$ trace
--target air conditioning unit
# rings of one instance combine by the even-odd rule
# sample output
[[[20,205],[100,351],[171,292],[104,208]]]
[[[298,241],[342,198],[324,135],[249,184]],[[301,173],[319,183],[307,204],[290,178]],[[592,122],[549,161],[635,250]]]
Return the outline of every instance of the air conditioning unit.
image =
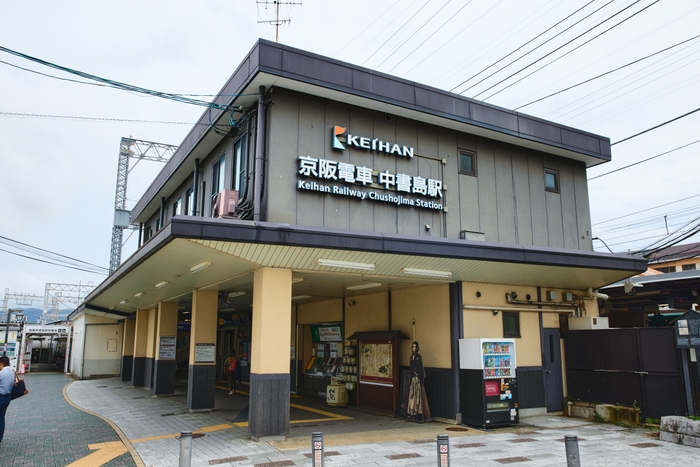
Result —
[[[230,217],[234,217],[236,213],[236,210],[239,197],[239,193],[237,190],[225,189],[215,195],[212,206],[212,217],[217,218]]]

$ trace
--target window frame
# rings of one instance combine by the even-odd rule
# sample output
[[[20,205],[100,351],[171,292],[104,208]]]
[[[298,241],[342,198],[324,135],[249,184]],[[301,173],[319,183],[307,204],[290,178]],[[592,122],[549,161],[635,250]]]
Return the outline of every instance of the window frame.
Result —
[[[477,177],[477,155],[475,151],[468,150],[462,149],[458,149],[458,157],[459,155],[458,165],[459,173],[462,174]],[[462,164],[462,156],[467,156],[471,158],[471,163],[472,167],[471,171],[463,169]]]
[[[544,181],[545,191],[556,193],[560,193],[560,184],[559,171],[554,169],[544,168]],[[555,187],[551,189],[547,184],[547,175],[551,175],[554,177],[554,181]]]
[[[182,214],[182,198],[181,196],[177,198],[177,199],[173,204],[173,217]]]
[[[247,147],[247,135],[245,134],[233,143],[233,160],[232,183],[232,189],[239,191],[239,199],[242,195],[242,192],[246,190],[247,182],[246,178],[247,172],[247,158],[248,154]]]
[[[683,264],[681,270],[682,268],[682,271],[696,270],[697,268],[696,264],[694,263],[689,263],[687,264]]]
[[[502,314],[503,336],[505,338],[521,338],[520,316],[520,312],[508,312],[502,311],[501,314]],[[511,330],[509,325],[507,329],[506,322],[506,318],[514,318],[515,329]]]
[[[226,154],[224,153],[212,163],[212,180],[211,193],[212,199],[221,191],[225,188],[225,162],[226,162],[225,158]]]
[[[186,189],[185,196],[185,215],[190,216],[194,215],[194,186],[192,185]]]

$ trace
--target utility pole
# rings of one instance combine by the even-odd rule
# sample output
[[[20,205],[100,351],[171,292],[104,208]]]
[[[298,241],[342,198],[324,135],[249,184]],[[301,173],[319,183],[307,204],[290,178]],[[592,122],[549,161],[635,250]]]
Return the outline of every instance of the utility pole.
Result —
[[[257,5],[265,5],[266,10],[268,5],[275,5],[275,20],[258,21],[258,23],[268,23],[275,26],[276,30],[275,38],[275,42],[279,42],[279,26],[283,24],[288,24],[292,21],[289,18],[285,20],[280,20],[280,4],[289,5],[302,5],[302,3],[294,1],[270,0],[256,0]]]

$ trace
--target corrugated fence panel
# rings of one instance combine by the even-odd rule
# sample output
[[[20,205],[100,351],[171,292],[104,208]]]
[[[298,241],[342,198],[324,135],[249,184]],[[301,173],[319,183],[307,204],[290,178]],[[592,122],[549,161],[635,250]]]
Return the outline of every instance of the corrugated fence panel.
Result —
[[[544,384],[544,376],[542,367],[519,367],[516,371],[516,377],[518,388],[518,400],[520,408],[544,407],[546,405],[545,401]]]
[[[426,368],[425,388],[429,406],[432,416],[447,419],[454,420],[456,416],[454,404],[454,383],[452,369],[446,369]]]

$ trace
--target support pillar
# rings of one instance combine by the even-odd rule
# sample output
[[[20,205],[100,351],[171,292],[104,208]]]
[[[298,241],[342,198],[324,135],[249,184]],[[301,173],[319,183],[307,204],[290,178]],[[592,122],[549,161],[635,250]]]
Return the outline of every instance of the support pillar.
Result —
[[[150,309],[138,309],[136,313],[133,357],[132,380],[132,384],[137,387],[142,387],[146,385],[144,380],[146,361],[146,355],[148,332],[148,323],[151,311]]]
[[[136,319],[126,318],[124,321],[122,353],[123,351],[121,366],[121,381],[132,381],[133,371],[134,345],[135,335]]]
[[[154,395],[167,395],[174,394],[175,384],[176,350],[178,306],[178,302],[159,302],[157,318],[156,322],[154,374],[152,391]]]
[[[187,405],[190,410],[210,410],[214,408],[214,395],[216,380],[216,351],[218,291],[193,290],[193,297],[188,376],[188,384]]]
[[[289,369],[291,334],[291,284],[292,274],[291,270],[267,268],[255,269],[254,278],[251,348],[251,364],[249,410],[249,432],[252,438],[257,441],[283,438],[289,431],[290,409],[290,376]]]
[[[156,332],[156,321],[158,313],[158,309],[151,309],[148,318],[148,327],[146,339],[146,356],[144,368],[144,386],[151,388],[153,387],[153,372],[155,361],[155,344],[156,340],[155,336]]]

